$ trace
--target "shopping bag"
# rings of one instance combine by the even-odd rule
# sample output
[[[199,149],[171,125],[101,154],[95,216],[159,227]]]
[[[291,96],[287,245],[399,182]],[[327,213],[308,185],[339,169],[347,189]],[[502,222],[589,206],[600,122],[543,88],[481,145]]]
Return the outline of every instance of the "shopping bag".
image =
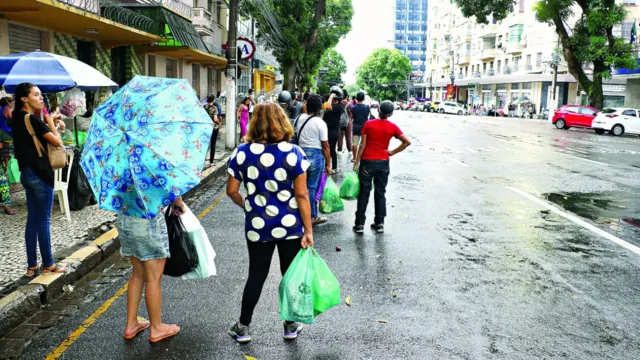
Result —
[[[184,215],[180,216],[182,222],[195,248],[198,259],[198,266],[193,270],[181,276],[181,280],[204,279],[216,275],[216,269],[214,261],[216,254],[210,242],[205,230],[195,215],[189,210]]]
[[[322,175],[318,188],[315,195],[315,199],[318,203],[319,202],[321,201],[325,186],[326,185],[327,177],[326,173],[323,172]]]
[[[315,316],[313,294],[313,286],[315,269],[313,265],[313,256],[309,250],[302,249],[296,256],[283,277],[279,287],[279,310],[281,319],[287,321],[296,321],[308,324],[313,324]]]
[[[340,211],[344,211],[344,205],[341,199],[340,200],[339,190],[334,181],[328,176],[320,203],[320,211],[324,214],[329,214]]]
[[[165,212],[165,219],[167,226],[169,241],[169,247],[170,257],[167,259],[163,273],[168,276],[179,277],[195,269],[198,265],[198,256],[194,246],[180,217],[172,214],[170,205]]]
[[[89,204],[94,195],[91,187],[85,174],[80,165],[81,154],[79,150],[75,150],[75,154],[73,163],[71,167],[71,174],[67,189],[67,193],[69,201],[69,206],[70,210],[75,211],[81,210]]]
[[[309,248],[308,250],[311,254],[314,270],[314,277],[312,285],[313,293],[314,316],[317,316],[325,312],[329,309],[341,303],[340,286],[338,280],[314,248]]]
[[[357,199],[359,193],[360,185],[358,175],[354,172],[347,172],[345,179],[340,188],[340,198],[347,200],[352,200]]]
[[[77,115],[81,115],[86,113],[86,98],[85,93],[78,88],[74,88],[66,92],[62,100],[60,109],[60,113],[67,117],[71,118]]]
[[[20,175],[19,166],[17,161],[15,157],[11,157],[8,163],[7,169],[8,175],[8,179],[10,184],[15,184],[20,183]]]

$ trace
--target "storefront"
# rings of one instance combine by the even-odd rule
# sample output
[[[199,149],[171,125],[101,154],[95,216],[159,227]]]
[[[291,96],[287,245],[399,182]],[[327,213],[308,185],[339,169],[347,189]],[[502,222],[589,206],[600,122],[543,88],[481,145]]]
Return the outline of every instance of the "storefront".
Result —
[[[32,52],[37,50],[50,51],[47,39],[48,39],[49,33],[38,29],[13,23],[8,23],[9,47],[9,52],[11,53]]]

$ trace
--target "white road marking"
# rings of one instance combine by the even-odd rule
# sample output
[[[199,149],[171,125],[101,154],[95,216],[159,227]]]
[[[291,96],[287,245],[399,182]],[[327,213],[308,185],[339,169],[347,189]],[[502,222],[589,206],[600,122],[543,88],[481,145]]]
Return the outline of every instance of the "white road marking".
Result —
[[[450,156],[445,155],[441,155],[446,158],[447,158],[452,161],[456,163],[465,167],[469,167],[470,166]]]
[[[494,147],[489,147],[489,149],[493,149],[493,151],[502,151],[498,148]]]
[[[508,188],[518,194],[540,205],[545,207],[554,213],[563,217],[603,237],[620,246],[640,255],[640,247],[631,244],[593,225],[588,223],[574,215],[561,210],[545,201],[515,187],[509,186]]]
[[[578,149],[571,148],[570,150],[571,150],[581,153],[585,154],[589,154],[589,152]]]
[[[476,151],[468,147],[465,147],[466,150],[472,153],[476,153]]]
[[[555,153],[574,158],[590,162],[605,166],[609,166],[608,164],[600,162],[587,159],[586,159],[582,157],[571,155],[565,153],[559,152],[555,152]]]

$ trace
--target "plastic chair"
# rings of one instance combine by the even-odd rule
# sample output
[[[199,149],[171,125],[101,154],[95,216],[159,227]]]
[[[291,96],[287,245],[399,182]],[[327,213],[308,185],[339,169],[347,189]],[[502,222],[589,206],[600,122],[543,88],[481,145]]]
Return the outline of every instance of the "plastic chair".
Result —
[[[54,195],[58,195],[58,198],[61,210],[69,222],[71,221],[71,215],[69,206],[68,193],[68,186],[70,179],[73,164],[74,156],[74,152],[68,149],[67,148],[68,162],[66,181],[63,181],[63,176],[62,169],[54,170]]]

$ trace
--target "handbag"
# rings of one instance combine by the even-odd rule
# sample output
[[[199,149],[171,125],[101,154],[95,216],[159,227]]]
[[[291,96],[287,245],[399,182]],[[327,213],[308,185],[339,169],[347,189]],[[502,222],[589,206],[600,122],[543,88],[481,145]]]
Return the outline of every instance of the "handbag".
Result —
[[[29,118],[29,113],[25,117],[25,124],[28,132],[31,136],[33,140],[35,146],[38,153],[39,158],[43,156],[43,152],[48,154],[49,163],[52,169],[56,170],[64,168],[68,163],[67,156],[65,148],[62,146],[55,146],[47,142],[47,151],[43,146],[35,134],[33,127]]]

